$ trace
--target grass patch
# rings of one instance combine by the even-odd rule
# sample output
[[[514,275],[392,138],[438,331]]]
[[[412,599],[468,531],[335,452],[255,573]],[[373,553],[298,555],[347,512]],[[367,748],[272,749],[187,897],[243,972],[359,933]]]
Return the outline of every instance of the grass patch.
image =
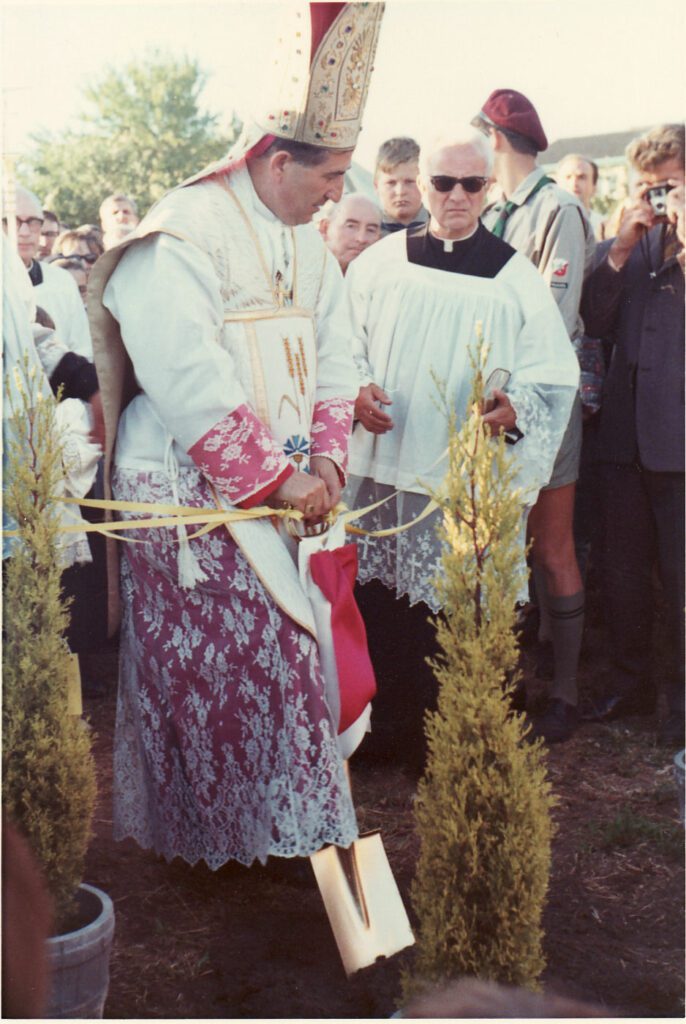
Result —
[[[671,822],[657,822],[635,812],[631,807],[626,806],[619,809],[611,820],[602,822],[596,821],[590,822],[588,828],[591,848],[608,850],[634,847],[647,843],[664,856],[674,859],[681,857],[684,852],[684,834],[682,826]]]

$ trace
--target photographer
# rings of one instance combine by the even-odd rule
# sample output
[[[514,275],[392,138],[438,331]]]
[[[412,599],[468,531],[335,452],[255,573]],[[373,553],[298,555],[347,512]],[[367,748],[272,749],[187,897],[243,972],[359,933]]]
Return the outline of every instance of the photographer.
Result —
[[[657,559],[664,597],[668,638],[659,668],[667,701],[667,713],[657,739],[676,748],[684,744],[683,662],[684,618],[684,125],[657,127],[628,145],[627,157],[636,177],[633,197],[616,236],[599,247],[596,267],[585,283],[581,311],[589,333],[613,341],[612,361],[607,376],[598,437],[602,500],[604,600],[612,650],[612,676],[609,688],[596,706],[593,718],[606,721],[632,714],[651,714],[656,704],[655,670],[652,645],[653,598],[652,569]]]

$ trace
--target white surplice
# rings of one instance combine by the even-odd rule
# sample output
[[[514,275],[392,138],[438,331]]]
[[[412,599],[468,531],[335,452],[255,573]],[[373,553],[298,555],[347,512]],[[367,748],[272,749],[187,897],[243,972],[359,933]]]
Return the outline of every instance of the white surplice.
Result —
[[[517,427],[524,436],[508,450],[518,467],[515,485],[522,489],[523,539],[526,514],[548,479],[567,423],[578,382],[578,364],[557,307],[535,268],[516,252],[494,278],[485,278],[418,265],[408,262],[405,231],[377,243],[352,263],[345,278],[356,326],[356,355],[361,385],[373,381],[386,391],[394,404],[382,407],[393,417],[396,426],[384,435],[371,434],[358,422],[351,443],[349,480],[345,495],[348,505],[361,508],[400,489],[400,495],[366,518],[364,527],[381,530],[413,520],[426,503],[426,487],[438,488],[446,470],[447,422],[436,405],[438,394],[434,378],[442,382],[459,418],[465,414],[473,376],[468,351],[476,352],[478,324],[490,349],[485,374],[499,367],[511,373],[506,392],[517,413]],[[376,578],[411,602],[424,601],[436,612],[439,608],[432,583],[441,553],[435,530],[440,515],[438,511],[415,528],[391,538],[362,538],[359,543],[360,581]]]

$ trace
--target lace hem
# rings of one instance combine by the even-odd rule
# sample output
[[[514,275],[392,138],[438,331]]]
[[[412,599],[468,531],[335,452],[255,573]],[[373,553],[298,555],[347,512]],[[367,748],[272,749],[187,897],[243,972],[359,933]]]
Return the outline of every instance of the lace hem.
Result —
[[[516,427],[525,435],[516,446],[517,473],[513,485],[522,489],[522,502],[530,507],[534,504],[539,490],[550,480],[556,456],[560,447],[569,419],[577,388],[539,384],[508,387],[508,396],[516,412]]]
[[[233,859],[247,865],[270,856],[307,856],[329,842],[347,847],[357,836],[355,814],[324,693],[317,646],[311,636],[282,614],[226,531],[220,529],[190,541],[194,555],[208,579],[189,591],[176,586],[176,548],[174,531],[154,530],[131,534],[147,543],[125,546],[121,575],[123,618],[120,648],[120,681],[115,738],[114,787],[114,834],[118,838],[129,836],[169,860],[178,855],[192,865],[203,858],[212,870]],[[169,483],[163,473],[147,474],[117,469],[112,488],[121,500],[169,502]],[[208,503],[198,470],[180,470],[178,484],[181,504]]]
[[[443,513],[437,510],[415,527],[390,537],[361,537],[357,539],[358,553],[358,581],[364,584],[376,579],[399,596],[407,596],[411,605],[424,602],[435,615],[442,608],[434,588],[434,580],[441,570],[442,544],[436,532]],[[378,484],[367,478],[351,477],[343,499],[352,507],[362,507],[383,499],[390,499],[356,523],[367,530],[376,531],[400,526],[416,518],[426,506],[429,496],[401,491],[394,499],[394,487]],[[521,581],[517,600],[526,600],[528,594],[527,575],[524,555],[526,516],[523,512],[520,537],[521,557]]]

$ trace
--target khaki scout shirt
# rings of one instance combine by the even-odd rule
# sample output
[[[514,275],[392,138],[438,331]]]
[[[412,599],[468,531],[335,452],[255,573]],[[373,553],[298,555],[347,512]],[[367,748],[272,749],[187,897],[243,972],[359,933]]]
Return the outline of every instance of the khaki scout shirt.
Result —
[[[428,212],[422,204],[412,220],[410,224],[402,224],[396,218],[389,214],[383,213],[380,238],[383,238],[393,232],[393,225],[400,225],[399,230],[407,229],[407,228],[425,223],[429,220],[429,216]]]
[[[578,314],[584,277],[590,272],[595,246],[594,235],[584,210],[576,198],[553,183],[544,186],[529,199],[531,193],[545,172],[538,166],[520,184],[508,199],[519,207],[512,212],[505,226],[504,240],[532,261],[548,283],[572,341],[583,334],[583,322]],[[505,196],[485,208],[482,220],[487,229],[492,230],[505,203]]]

